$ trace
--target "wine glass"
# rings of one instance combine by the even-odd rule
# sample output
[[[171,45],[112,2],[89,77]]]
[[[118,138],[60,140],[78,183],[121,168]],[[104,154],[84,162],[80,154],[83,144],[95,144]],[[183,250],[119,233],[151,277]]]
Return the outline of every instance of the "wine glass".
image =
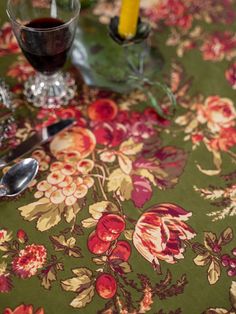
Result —
[[[8,0],[7,7],[7,13],[12,25],[13,31],[22,50],[26,58],[36,71],[36,75],[28,79],[25,84],[24,93],[28,101],[37,107],[52,108],[56,108],[66,104],[74,97],[76,88],[74,79],[67,73],[64,74],[60,71],[65,63],[75,35],[80,8],[80,0]]]

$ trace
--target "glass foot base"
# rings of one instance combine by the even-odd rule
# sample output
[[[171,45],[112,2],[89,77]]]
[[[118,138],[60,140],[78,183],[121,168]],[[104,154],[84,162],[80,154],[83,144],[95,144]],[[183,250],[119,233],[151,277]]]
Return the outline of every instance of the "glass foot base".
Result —
[[[29,102],[33,104],[34,106],[38,107],[51,109],[52,108],[58,108],[67,105],[70,100],[74,98],[76,92],[76,88],[75,81],[69,73],[57,73],[50,76],[43,75],[39,73],[34,76],[29,78],[26,82],[24,86],[24,94]]]

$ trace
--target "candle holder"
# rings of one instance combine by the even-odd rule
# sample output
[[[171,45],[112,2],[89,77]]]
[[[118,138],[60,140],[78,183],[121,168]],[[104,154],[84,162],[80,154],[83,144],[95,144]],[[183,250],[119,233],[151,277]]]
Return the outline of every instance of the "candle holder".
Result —
[[[125,50],[124,53],[126,60],[128,66],[130,70],[130,73],[127,79],[132,82],[131,84],[142,90],[146,95],[149,100],[151,105],[162,118],[167,118],[156,98],[153,94],[150,89],[153,87],[161,89],[169,99],[171,105],[168,114],[169,115],[174,113],[176,106],[176,100],[172,92],[168,86],[160,82],[151,80],[150,78],[146,77],[144,68],[145,58],[148,54],[148,48],[147,40],[150,34],[151,30],[150,25],[142,21],[139,16],[136,34],[131,38],[124,38],[119,35],[118,27],[119,25],[119,18],[120,17],[116,16],[111,19],[109,26],[109,34],[112,39]]]
[[[123,46],[123,47],[141,43],[147,39],[151,31],[151,29],[150,25],[141,21],[140,16],[138,20],[137,30],[135,36],[131,38],[124,38],[120,36],[118,30],[119,22],[119,18],[120,17],[116,16],[111,19],[109,26],[109,34],[113,40],[117,42],[118,44]]]

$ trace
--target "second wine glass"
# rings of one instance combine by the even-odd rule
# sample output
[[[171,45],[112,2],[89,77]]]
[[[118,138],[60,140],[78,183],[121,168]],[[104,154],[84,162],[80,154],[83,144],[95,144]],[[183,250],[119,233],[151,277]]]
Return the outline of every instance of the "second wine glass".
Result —
[[[75,81],[68,73],[62,74],[61,70],[65,63],[72,44],[77,26],[77,22],[80,10],[80,4],[79,0],[8,0],[7,9],[7,13],[12,25],[13,30],[19,44],[24,54],[27,59],[37,72],[35,76],[29,78],[25,85],[24,93],[28,101],[38,107],[51,108],[55,108],[67,104],[69,100],[73,98],[75,93]]]

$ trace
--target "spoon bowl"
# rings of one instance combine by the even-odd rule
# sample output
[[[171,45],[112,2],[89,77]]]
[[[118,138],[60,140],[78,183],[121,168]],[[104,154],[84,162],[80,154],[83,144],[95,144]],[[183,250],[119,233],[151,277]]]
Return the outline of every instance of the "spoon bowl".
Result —
[[[38,171],[39,166],[38,161],[32,158],[26,158],[21,161],[10,168],[2,178],[0,181],[0,196],[6,196],[11,197],[15,196],[19,194],[24,190],[25,190],[30,183],[35,177]]]

